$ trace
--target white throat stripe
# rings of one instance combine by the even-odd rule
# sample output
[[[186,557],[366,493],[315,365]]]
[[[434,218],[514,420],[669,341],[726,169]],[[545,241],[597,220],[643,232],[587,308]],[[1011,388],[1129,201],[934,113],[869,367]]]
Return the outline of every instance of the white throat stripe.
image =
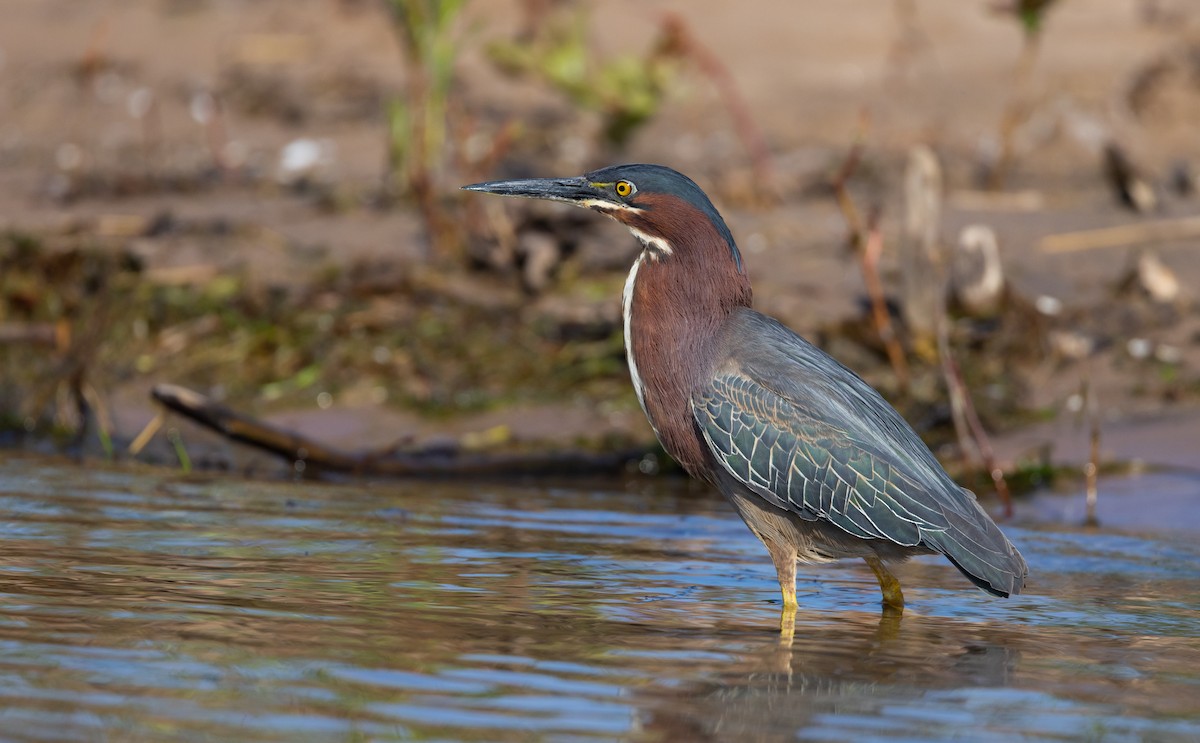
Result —
[[[672,252],[670,245],[662,238],[650,235],[630,226],[631,232],[645,248],[655,250],[664,255],[670,255]]]

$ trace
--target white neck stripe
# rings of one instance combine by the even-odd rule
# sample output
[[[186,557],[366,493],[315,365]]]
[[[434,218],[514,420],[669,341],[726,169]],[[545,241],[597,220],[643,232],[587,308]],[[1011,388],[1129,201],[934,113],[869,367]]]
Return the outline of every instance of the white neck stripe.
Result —
[[[673,251],[667,241],[659,237],[650,235],[635,228],[629,227],[630,231],[639,241],[645,248],[657,251],[661,254],[666,255],[671,255]]]
[[[638,271],[646,256],[646,252],[642,252],[634,262],[626,280],[622,294],[623,332],[628,366],[633,386],[640,405],[645,413],[646,407],[643,387],[634,354],[631,326],[633,307],[634,292]]]

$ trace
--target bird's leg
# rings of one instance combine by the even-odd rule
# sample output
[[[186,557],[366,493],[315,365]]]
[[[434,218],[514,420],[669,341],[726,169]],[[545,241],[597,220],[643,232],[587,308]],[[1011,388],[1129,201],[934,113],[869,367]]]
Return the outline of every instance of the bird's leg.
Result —
[[[797,554],[794,547],[778,545],[771,541],[764,540],[776,570],[783,600],[784,609],[794,611],[798,607],[795,587]]]
[[[897,578],[889,572],[881,560],[875,556],[864,558],[879,582],[883,597],[883,602],[885,609],[903,610],[904,605],[904,599],[900,584]]]
[[[789,641],[794,631],[794,619],[798,607],[795,587],[797,554],[794,547],[778,545],[771,541],[763,540],[775,566],[782,596],[783,604],[780,621],[780,631]]]
[[[779,616],[779,632],[787,643],[792,642],[792,636],[796,631],[796,610],[798,605],[796,601],[796,547],[781,545],[777,545],[771,541],[764,539],[762,543],[767,545],[767,550],[770,554],[770,562],[775,563],[775,575],[779,575],[779,592],[784,595],[784,607]]]

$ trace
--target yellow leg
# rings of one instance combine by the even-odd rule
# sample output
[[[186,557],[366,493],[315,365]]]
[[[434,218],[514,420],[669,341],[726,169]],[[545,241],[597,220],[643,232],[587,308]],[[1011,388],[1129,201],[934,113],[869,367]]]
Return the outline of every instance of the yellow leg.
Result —
[[[784,609],[795,611],[797,605],[795,586],[797,553],[794,548],[786,547],[779,547],[770,542],[765,542],[775,567],[783,600]]]
[[[878,557],[866,557],[865,560],[877,578],[882,592],[884,607],[898,610],[902,610],[904,606],[904,599],[900,584],[897,578],[890,573]]]
[[[780,621],[780,630],[785,639],[790,639],[794,631],[794,621],[798,605],[796,598],[795,582],[796,574],[796,560],[797,556],[794,548],[786,547],[779,547],[770,542],[765,542],[777,572],[783,603]]]

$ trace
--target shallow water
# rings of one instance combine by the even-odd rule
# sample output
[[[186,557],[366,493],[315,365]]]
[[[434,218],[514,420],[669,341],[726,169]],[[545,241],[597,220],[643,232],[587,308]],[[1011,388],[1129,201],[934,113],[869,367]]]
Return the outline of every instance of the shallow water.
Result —
[[[350,486],[258,482],[78,466],[55,460],[0,459],[0,506],[5,514],[0,552],[0,735],[4,740],[583,740],[587,739],[674,740],[1200,740],[1200,542],[1194,532],[1137,524],[1138,532],[1087,530],[1036,522],[1006,528],[1036,571],[1025,594],[1005,602],[975,591],[944,561],[922,558],[898,569],[911,605],[901,620],[880,617],[877,588],[866,566],[850,563],[801,570],[795,640],[782,644],[776,627],[779,607],[773,570],[762,548],[722,501],[673,481],[573,484],[386,483]]]

